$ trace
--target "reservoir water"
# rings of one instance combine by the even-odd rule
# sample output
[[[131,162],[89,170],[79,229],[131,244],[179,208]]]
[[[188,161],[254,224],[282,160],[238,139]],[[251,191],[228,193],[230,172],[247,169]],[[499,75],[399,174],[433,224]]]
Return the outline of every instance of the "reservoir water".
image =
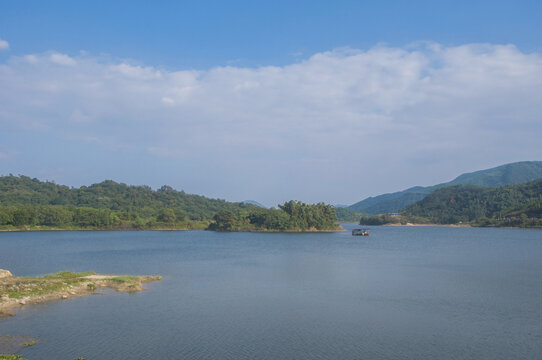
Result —
[[[351,237],[350,232],[312,234],[219,233],[203,231],[151,232],[46,232],[0,233],[0,268],[7,269],[17,276],[35,276],[64,270],[119,274],[163,275],[163,281],[146,284],[147,290],[136,294],[114,293],[48,303],[19,309],[15,317],[0,319],[0,334],[25,335],[40,338],[39,344],[17,351],[30,360],[71,360],[78,356],[93,359],[536,359],[542,358],[542,230],[423,227],[372,227],[370,237]]]

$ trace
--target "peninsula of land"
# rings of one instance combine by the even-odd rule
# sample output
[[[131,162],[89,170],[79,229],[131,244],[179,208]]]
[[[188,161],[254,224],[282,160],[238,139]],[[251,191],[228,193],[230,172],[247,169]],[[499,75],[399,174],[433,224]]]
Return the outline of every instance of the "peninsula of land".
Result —
[[[12,316],[11,310],[18,307],[55,300],[59,300],[85,296],[92,294],[98,289],[110,288],[122,292],[135,292],[143,290],[142,284],[148,282],[161,280],[161,276],[139,276],[99,275],[94,272],[87,272],[77,273],[64,271],[39,277],[16,277],[12,275],[10,271],[0,269],[0,316]]]
[[[230,202],[219,199],[212,199],[179,191],[165,185],[156,191],[147,186],[132,186],[108,180],[97,184],[73,188],[24,176],[0,176],[0,231],[111,230],[186,230],[205,229],[219,231],[301,232],[319,232],[340,231],[336,210],[333,206],[322,203],[314,204],[306,204],[299,201],[290,201],[271,209],[245,202]]]

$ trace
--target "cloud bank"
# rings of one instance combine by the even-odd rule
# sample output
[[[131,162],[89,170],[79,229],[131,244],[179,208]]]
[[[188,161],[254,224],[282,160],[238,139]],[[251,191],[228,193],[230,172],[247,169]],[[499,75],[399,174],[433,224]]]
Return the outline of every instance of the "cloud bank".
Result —
[[[5,50],[9,49],[9,44],[6,40],[0,39],[0,50]]]
[[[249,68],[226,66],[202,70],[172,70],[84,54],[74,56],[53,52],[12,57],[0,66],[0,126],[21,141],[17,153],[39,151],[31,144],[22,144],[36,134],[43,135],[42,152],[48,138],[66,142],[69,152],[49,161],[51,166],[61,166],[73,160],[74,152],[91,152],[106,149],[108,156],[100,160],[106,165],[95,167],[99,178],[113,178],[108,171],[128,153],[153,163],[153,175],[135,159],[123,181],[138,183],[168,184],[194,192],[240,200],[252,198],[272,204],[292,198],[308,201],[355,202],[366,196],[416,185],[449,180],[460,172],[498,165],[509,161],[542,159],[542,119],[542,55],[523,53],[512,45],[470,44],[448,48],[432,42],[402,48],[379,46],[366,50],[345,48],[316,54],[300,62],[284,66]],[[11,172],[0,160],[0,171]]]

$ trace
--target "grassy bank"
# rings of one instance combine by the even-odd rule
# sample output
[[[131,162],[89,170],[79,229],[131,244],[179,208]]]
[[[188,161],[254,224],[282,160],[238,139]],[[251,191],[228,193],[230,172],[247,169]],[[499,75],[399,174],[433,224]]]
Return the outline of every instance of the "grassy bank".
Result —
[[[109,288],[123,292],[135,292],[143,290],[142,284],[146,282],[161,280],[161,276],[133,276],[99,275],[92,271],[77,273],[64,271],[39,277],[17,277],[13,276],[7,271],[0,271],[3,275],[0,278],[0,314],[6,316],[13,315],[9,311],[14,308],[48,301],[65,299],[84,296],[92,294],[96,289]]]

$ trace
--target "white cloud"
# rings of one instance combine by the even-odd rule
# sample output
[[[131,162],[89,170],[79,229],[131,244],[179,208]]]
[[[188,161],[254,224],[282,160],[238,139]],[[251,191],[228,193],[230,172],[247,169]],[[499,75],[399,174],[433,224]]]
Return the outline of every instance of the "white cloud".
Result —
[[[250,198],[252,192],[265,192],[269,203],[294,197],[304,200],[355,201],[366,195],[450,179],[460,172],[521,159],[542,159],[539,137],[542,132],[542,55],[524,53],[511,45],[472,44],[450,47],[430,43],[404,48],[379,46],[365,51],[345,48],[316,54],[301,62],[289,65],[252,68],[225,66],[202,71],[167,71],[149,66],[138,66],[101,60],[85,54],[77,57],[54,53],[28,55],[21,58],[13,57],[0,67],[0,126],[31,131],[38,123],[42,129],[74,137],[107,138],[107,144],[173,161],[195,161],[199,168],[182,179],[193,182],[194,192]],[[209,177],[220,177],[220,184],[202,188]],[[51,67],[50,62],[65,66]]]
[[[112,70],[121,74],[129,78],[132,78],[138,80],[145,80],[160,79],[162,76],[160,71],[158,71],[151,67],[132,66],[128,64],[123,63],[118,65],[112,65],[111,68]]]
[[[5,50],[9,49],[9,44],[6,40],[0,39],[0,50]]]
[[[160,100],[163,101],[161,102],[167,105],[174,105],[175,103],[175,102],[172,98],[168,97],[164,97]]]
[[[30,54],[29,55],[25,55],[23,58],[27,63],[34,64],[38,62],[38,59],[36,55]]]
[[[52,53],[50,56],[50,61],[58,65],[67,66],[74,66],[76,65],[76,61],[72,58],[67,55],[58,53]]]

